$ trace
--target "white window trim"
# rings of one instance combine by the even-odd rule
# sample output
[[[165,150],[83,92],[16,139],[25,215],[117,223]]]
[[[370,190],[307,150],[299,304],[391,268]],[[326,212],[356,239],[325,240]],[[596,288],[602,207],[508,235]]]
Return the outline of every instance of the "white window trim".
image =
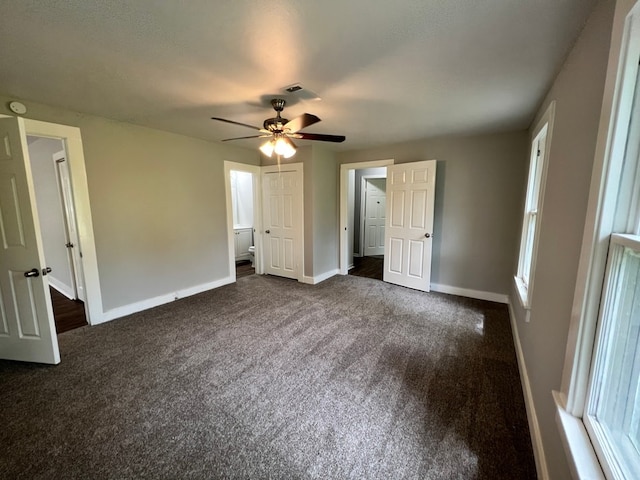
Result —
[[[604,280],[609,240],[613,228],[615,205],[622,169],[640,57],[640,0],[617,0],[614,20],[602,111],[595,154],[589,199],[567,345],[562,383],[562,392],[553,392],[557,412],[556,419],[574,478],[587,479],[604,479],[605,477],[582,419],[585,407],[601,293]]]
[[[556,103],[554,99],[537,122],[532,132],[529,172],[527,180],[527,190],[523,209],[522,224],[517,273],[514,278],[516,289],[521,305],[526,311],[525,321],[529,322],[534,284],[541,219],[543,215],[544,197],[554,123]],[[542,164],[542,170],[539,181],[538,204],[535,223],[536,225],[534,235],[529,273],[529,280],[528,284],[521,278],[525,253],[527,209],[527,199],[530,195],[531,177],[537,173],[530,170],[536,152],[539,139],[542,135],[546,136],[544,150],[539,157]]]
[[[597,394],[593,390],[593,381],[603,379],[600,370],[605,366],[596,361],[598,355],[597,351],[591,366],[594,373],[590,373],[590,386],[585,404],[585,414],[582,419],[589,436],[598,438],[598,442],[594,443],[593,446],[599,458],[606,458],[606,461],[600,463],[608,478],[630,478],[624,476],[623,466],[618,463],[614,451],[606,442],[605,428],[587,413],[594,407],[593,403]],[[602,349],[607,340],[605,338],[609,336],[609,332],[613,327],[613,322],[603,320],[605,315],[611,314],[611,309],[615,287],[610,284],[611,278],[611,271],[618,262],[616,258],[622,258],[624,247],[636,251],[640,251],[640,243],[638,235],[620,234],[613,233],[611,237],[605,278],[607,292],[603,292],[602,296],[606,301],[601,303],[601,310],[599,314],[597,333],[598,348]],[[616,247],[622,247],[615,250],[611,249]],[[605,353],[600,350],[600,354]]]

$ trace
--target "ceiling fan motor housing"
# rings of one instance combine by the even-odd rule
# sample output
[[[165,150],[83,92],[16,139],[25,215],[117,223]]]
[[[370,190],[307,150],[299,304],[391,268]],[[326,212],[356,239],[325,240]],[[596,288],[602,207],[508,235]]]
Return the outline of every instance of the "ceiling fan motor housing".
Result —
[[[283,118],[278,115],[277,117],[266,119],[263,124],[264,129],[271,131],[282,131],[284,125],[290,121],[285,118]]]
[[[271,100],[271,104],[273,108],[277,113],[277,117],[266,119],[263,124],[264,129],[274,132],[282,132],[283,126],[289,122],[289,120],[281,117],[279,113],[283,111],[286,102],[284,99],[275,98]]]

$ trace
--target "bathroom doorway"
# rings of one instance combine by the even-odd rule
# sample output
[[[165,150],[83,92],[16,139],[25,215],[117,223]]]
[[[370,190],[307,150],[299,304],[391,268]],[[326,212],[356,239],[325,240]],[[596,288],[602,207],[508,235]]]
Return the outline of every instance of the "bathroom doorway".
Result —
[[[229,261],[230,275],[237,279],[255,274],[260,273],[259,262],[259,248],[256,244],[256,235],[260,214],[258,187],[260,175],[260,167],[229,162],[225,162],[225,179],[227,194],[227,206],[228,226],[230,234],[229,245]]]

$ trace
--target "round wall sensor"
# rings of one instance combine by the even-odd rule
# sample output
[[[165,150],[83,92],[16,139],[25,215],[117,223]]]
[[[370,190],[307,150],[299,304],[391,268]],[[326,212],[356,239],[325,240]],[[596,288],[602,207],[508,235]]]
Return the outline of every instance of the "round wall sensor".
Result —
[[[20,115],[24,114],[28,111],[27,110],[25,105],[19,102],[16,101],[10,102],[9,107],[13,112]]]

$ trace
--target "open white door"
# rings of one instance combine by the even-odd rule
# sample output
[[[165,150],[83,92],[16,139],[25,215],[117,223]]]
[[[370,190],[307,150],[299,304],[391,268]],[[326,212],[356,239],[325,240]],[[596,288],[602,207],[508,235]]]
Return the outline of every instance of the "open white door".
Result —
[[[430,291],[431,258],[432,246],[436,160],[395,165],[387,167],[387,222],[385,240],[384,272],[383,277],[384,281],[426,292]]]
[[[48,290],[48,283],[43,277],[46,273],[42,247],[39,242],[39,228],[35,204],[35,197],[30,171],[24,122],[22,118],[1,118],[0,124],[0,219],[0,358],[4,359],[55,364],[59,363],[60,359],[51,302]]]
[[[363,256],[384,255],[385,227],[386,203],[386,178],[370,178],[363,181],[365,202],[363,237],[364,241]]]
[[[262,180],[263,208],[263,221],[264,235],[263,239],[264,273],[284,277],[301,280],[303,269],[303,188],[302,164],[290,164],[281,166],[281,171],[275,170],[271,167],[263,167]]]

